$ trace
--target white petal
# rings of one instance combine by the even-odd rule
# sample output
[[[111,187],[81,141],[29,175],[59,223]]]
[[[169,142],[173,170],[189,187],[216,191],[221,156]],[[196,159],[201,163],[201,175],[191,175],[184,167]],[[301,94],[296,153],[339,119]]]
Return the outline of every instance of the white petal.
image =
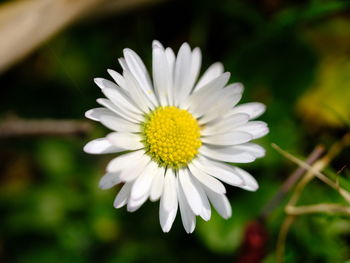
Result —
[[[165,54],[168,62],[168,66],[170,74],[169,79],[170,87],[169,85],[168,100],[169,105],[173,106],[174,104],[174,98],[173,83],[174,75],[175,59],[175,55],[172,49],[170,48],[166,48],[165,50]]]
[[[164,50],[157,46],[153,48],[153,59],[152,63],[153,69],[153,78],[155,90],[160,102],[161,106],[165,106],[169,104],[168,100],[171,89],[172,86],[170,82],[172,79],[171,74],[172,76],[172,72],[170,70],[169,66]]]
[[[114,104],[128,111],[130,111],[136,114],[142,115],[143,114],[141,110],[135,106],[135,105],[132,100],[126,92],[111,81],[101,78],[95,78],[94,80],[96,84],[100,87],[104,95]]]
[[[176,107],[182,100],[184,98],[189,94],[191,87],[189,86],[190,84],[191,58],[191,51],[189,45],[185,42],[180,48],[176,59],[174,71],[174,95],[175,103]]]
[[[107,108],[118,115],[129,121],[134,123],[138,123],[144,121],[144,117],[142,115],[136,114],[132,112],[126,110],[111,102],[110,100],[102,98],[97,99],[97,101],[99,104]]]
[[[206,194],[202,187],[201,183],[194,178],[192,181],[194,185],[198,191],[201,199],[202,207],[201,211],[199,215],[203,218],[203,220],[207,221],[210,219],[211,215],[211,208]]]
[[[243,84],[239,82],[235,82],[237,83],[233,83],[226,86],[225,89],[227,89],[232,95],[235,94],[242,94],[244,90]]]
[[[127,86],[124,78],[121,74],[111,69],[107,69],[107,71],[113,79],[117,84],[120,87],[125,91],[128,92]]]
[[[117,85],[113,82],[109,80],[102,78],[94,78],[94,81],[97,86],[102,90],[106,88],[115,89],[119,89],[119,86]]]
[[[121,66],[123,70],[129,70],[129,69],[126,62],[125,58],[119,58],[118,61]]]
[[[145,95],[140,85],[135,78],[128,70],[124,70],[123,75],[127,84],[128,89],[131,96],[135,102],[144,113],[148,113],[149,109],[153,109],[154,107],[151,102]]]
[[[142,84],[148,88],[150,89],[146,91],[149,92],[151,89],[151,85],[150,79],[146,68],[140,57],[137,54],[137,53],[132,50],[126,47],[123,51],[125,60],[131,73],[135,76],[136,79],[140,81],[140,84]]]
[[[122,181],[120,180],[119,173],[117,172],[113,173],[108,173],[103,176],[100,180],[99,183],[99,187],[102,189],[107,189],[111,188],[117,184],[121,183]]]
[[[227,85],[221,92],[220,97],[220,103],[217,104],[219,110],[224,109],[230,109],[233,107],[241,100],[243,92],[244,89],[242,84],[240,83],[234,83],[229,85]]]
[[[241,176],[236,172],[235,171],[233,166],[229,165],[219,162],[203,157],[197,157],[199,158],[193,160],[193,165],[204,172],[230,185],[236,186],[243,185],[243,180]]]
[[[239,113],[238,114],[230,115],[230,116],[226,118],[222,118],[216,122],[211,124],[206,125],[201,132],[202,136],[218,134],[227,133],[225,132],[231,131],[238,127],[247,123],[249,119],[249,114]]]
[[[175,58],[176,60],[174,52],[171,48],[166,48],[165,51],[165,55],[166,55],[169,66],[169,67],[171,70],[171,72],[173,72],[175,65]]]
[[[129,198],[127,206],[127,211],[129,212],[133,212],[137,210],[147,201],[148,195],[146,195],[144,196],[139,199],[132,199],[130,196]]]
[[[232,108],[234,106],[238,103],[242,96],[242,88],[240,84],[236,83],[237,84],[230,85],[225,88],[221,90],[218,99],[216,100],[221,102],[220,103],[216,103],[211,107],[204,112],[203,116],[200,120],[200,124],[204,124],[214,120],[218,119],[227,114]],[[239,88],[235,88],[236,85]]]
[[[163,232],[169,232],[173,223],[175,219],[178,207],[178,203],[176,185],[176,181],[174,173],[172,169],[168,169],[165,176],[163,193],[160,200],[159,212],[160,222]]]
[[[261,121],[251,121],[247,123],[246,124],[236,128],[235,130],[240,131],[247,132],[251,134],[252,134],[254,140],[262,137],[266,135],[269,131],[269,130],[266,123]]]
[[[259,158],[265,156],[265,149],[259,145],[258,144],[250,143],[245,143],[243,144],[242,144],[234,146],[234,148],[244,151],[248,152],[248,153],[253,155],[257,158]]]
[[[214,79],[216,78],[224,72],[224,68],[222,64],[223,63],[218,62],[213,64],[205,71],[205,72],[198,82],[194,90],[196,91],[200,89],[210,82]]]
[[[214,207],[221,216],[226,219],[230,218],[232,214],[232,209],[230,204],[226,196],[218,194],[205,187],[204,188],[204,189],[210,201]]]
[[[143,198],[145,195],[148,198],[152,184],[153,179],[157,170],[158,170],[158,165],[154,162],[151,161],[145,168],[137,179],[133,185],[131,192],[131,197],[129,197],[133,200],[137,200]]]
[[[191,89],[198,77],[201,66],[202,57],[201,50],[197,47],[192,51],[191,66],[191,74],[190,83]]]
[[[186,106],[184,102],[185,102],[185,100],[188,96],[193,88],[196,81],[198,77],[201,65],[201,52],[199,48],[195,48],[192,52],[191,61],[191,68],[189,74],[189,79],[188,83],[187,90],[184,91],[180,99],[179,104],[181,108],[184,106]]]
[[[219,134],[215,135],[207,136],[201,138],[202,142],[209,144],[216,145],[222,145],[226,146],[231,145],[235,145],[245,143],[253,139],[252,135],[246,132],[236,131],[231,131],[233,132],[228,132],[223,134]]]
[[[95,108],[90,110],[85,113],[85,116],[90,119],[97,121],[100,121],[103,125],[112,130],[126,132],[140,132],[141,128],[141,126],[132,122],[129,121],[106,108],[100,107],[102,108]]]
[[[141,125],[133,123],[115,114],[101,114],[100,119],[101,123],[108,128],[115,131],[124,132],[141,132]]]
[[[220,194],[222,194],[226,193],[226,191],[225,187],[220,181],[209,175],[195,166],[191,163],[190,162],[189,167],[191,173],[200,183],[206,186],[211,189],[211,190]]]
[[[100,154],[113,153],[122,151],[124,150],[120,148],[113,145],[105,138],[98,138],[100,139],[96,139],[89,142],[84,146],[84,150],[86,153],[95,154]]]
[[[189,206],[186,200],[186,198],[180,183],[179,181],[179,177],[177,177],[177,187],[179,203],[181,215],[182,222],[185,230],[187,233],[191,233],[194,231],[196,224],[196,217],[195,215]]]
[[[162,229],[165,233],[169,232],[172,226],[176,216],[178,208],[178,204],[177,201],[173,208],[170,211],[166,210],[160,203],[159,212],[160,224]]]
[[[163,45],[157,40],[153,40],[152,43],[152,48],[155,48],[156,47],[164,49]]]
[[[199,150],[200,153],[210,158],[221,161],[225,162],[242,163],[248,163],[253,162],[256,158],[252,155],[246,152],[230,147],[210,146],[202,145],[202,146]]]
[[[238,167],[235,167],[231,166],[234,168],[234,172],[238,174],[243,179],[243,183],[245,183],[241,186],[237,186],[239,187],[249,191],[256,191],[259,187],[258,183],[257,182],[253,176],[246,171]]]
[[[165,176],[164,183],[163,193],[161,199],[161,205],[164,209],[168,211],[172,210],[177,202],[176,191],[176,183],[174,171],[171,169],[167,169]]]
[[[180,183],[188,203],[195,215],[199,215],[201,213],[202,207],[202,203],[200,195],[198,191],[198,190],[193,183],[191,176],[188,171],[187,169],[180,169],[178,175]]]
[[[106,115],[115,115],[115,113],[114,113],[108,109],[103,107],[101,107],[97,108],[91,109],[85,112],[85,117],[92,120],[96,121],[100,121],[101,116]]]
[[[127,150],[136,150],[144,148],[144,144],[141,141],[141,136],[137,134],[127,133],[115,132],[113,132],[107,135],[107,139],[115,146],[122,149]]]
[[[145,153],[144,150],[137,150],[139,151],[135,151],[121,155],[111,160],[107,166],[107,172],[114,172],[121,171],[125,166],[136,163],[137,164],[143,157]]]
[[[179,104],[180,108],[182,108],[187,105],[186,104],[186,99],[189,95],[193,88],[196,81],[197,80],[201,65],[202,61],[202,57],[201,50],[197,47],[192,51],[191,58],[191,62],[190,66],[191,66],[188,78],[189,78],[188,83],[185,90],[182,91],[181,96],[179,100]]]
[[[153,105],[157,105],[157,103],[152,87],[149,75],[145,66],[141,59],[133,50],[127,48],[125,49],[124,50],[124,56],[129,70],[133,75],[137,81],[139,85],[139,86],[143,91],[145,96],[151,101]]]
[[[204,113],[208,111],[208,105],[212,105],[217,103],[219,96],[220,98],[221,91],[228,81],[230,77],[230,73],[226,72],[217,77],[207,84],[199,91],[195,92],[188,97],[183,104],[183,107],[187,109],[187,108],[193,113],[195,117],[199,117]]]
[[[258,185],[256,181],[249,173],[242,169],[235,166],[230,165],[212,160],[201,156],[200,156],[192,161],[193,165],[212,176],[213,176],[222,181],[228,184],[245,189],[245,190],[254,191],[258,189]]]
[[[114,201],[114,206],[115,208],[119,208],[125,205],[128,201],[132,184],[133,183],[125,183],[119,192]]]
[[[266,107],[264,104],[256,102],[250,102],[252,103],[247,103],[236,106],[230,113],[230,114],[243,113],[249,114],[250,118],[250,119],[254,119],[258,117],[264,113],[266,109]]]
[[[149,163],[152,162],[148,155],[143,155],[140,160],[136,161],[136,159],[133,163],[129,163],[126,165],[124,167],[120,172],[120,178],[122,181],[129,182],[134,180],[141,175],[144,170]]]
[[[150,199],[151,201],[155,201],[159,199],[161,196],[163,192],[164,178],[165,170],[163,167],[159,167],[157,171],[154,176],[150,193]]]

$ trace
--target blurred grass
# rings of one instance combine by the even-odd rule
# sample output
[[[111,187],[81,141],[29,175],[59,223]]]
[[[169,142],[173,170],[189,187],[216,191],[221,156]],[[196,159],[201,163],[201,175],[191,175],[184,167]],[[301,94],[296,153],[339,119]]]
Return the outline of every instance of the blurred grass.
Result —
[[[82,146],[91,138],[24,138],[0,142],[0,262],[179,262],[232,262],[239,253],[244,229],[247,223],[254,218],[294,167],[270,148],[270,142],[275,142],[285,149],[305,157],[319,143],[328,147],[348,130],[350,90],[348,61],[350,57],[349,7],[348,1],[224,1],[218,2],[194,0],[190,1],[175,1],[114,16],[83,21],[58,35],[1,77],[0,104],[0,117],[12,114],[27,118],[82,118],[85,111],[97,105],[95,99],[102,95],[92,80],[95,76],[107,77],[106,68],[120,69],[116,62],[124,47],[130,47],[141,55],[149,69],[151,64],[151,40],[156,39],[176,49],[185,41],[202,48],[204,68],[216,61],[223,61],[227,71],[231,71],[233,80],[243,82],[246,88],[243,101],[260,101],[267,104],[267,113],[261,118],[270,125],[270,135],[258,141],[267,149],[267,156],[253,164],[241,165],[254,175],[260,183],[260,190],[253,194],[229,186],[228,193],[233,209],[233,217],[226,221],[214,213],[209,223],[199,220],[194,235],[186,235],[178,217],[170,234],[162,234],[158,220],[158,204],[149,202],[136,213],[127,213],[125,209],[115,210],[112,205],[117,189],[103,191],[96,187],[106,164],[113,156],[89,156],[82,152]],[[346,262],[350,256],[350,220],[341,216],[311,215],[300,218],[293,227],[287,243],[286,262]],[[269,217],[268,226],[270,237],[265,263],[274,262],[275,241],[283,216],[282,205]],[[313,183],[301,201],[306,204],[321,201],[340,202],[340,198],[319,183]],[[349,149],[345,149],[327,170],[334,174],[345,165],[349,165]],[[348,187],[349,171],[346,167],[340,182],[344,187]],[[105,134],[105,128],[96,127],[91,139]]]

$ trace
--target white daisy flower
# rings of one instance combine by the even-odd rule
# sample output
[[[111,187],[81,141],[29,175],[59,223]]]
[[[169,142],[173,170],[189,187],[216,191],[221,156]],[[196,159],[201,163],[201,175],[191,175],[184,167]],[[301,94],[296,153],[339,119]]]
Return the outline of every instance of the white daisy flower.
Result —
[[[266,123],[259,121],[251,121],[265,112],[265,106],[260,103],[248,103],[236,106],[242,96],[243,88],[240,83],[228,84],[230,73],[223,73],[222,63],[216,63],[210,66],[197,81],[201,65],[201,52],[199,48],[191,49],[187,43],[183,43],[176,57],[171,48],[165,48],[157,41],[153,41],[152,80],[143,62],[135,52],[129,49],[124,49],[124,57],[119,59],[124,74],[109,69],[108,72],[115,82],[96,77],[95,82],[101,89],[106,98],[96,99],[103,107],[95,108],[86,112],[86,117],[99,122],[113,131],[106,136],[89,142],[83,149],[90,154],[122,153],[108,164],[106,173],[100,181],[99,186],[105,190],[123,182],[124,184],[115,199],[114,206],[118,208],[126,205],[129,212],[137,211],[147,199],[155,201],[160,199],[159,214],[161,228],[165,233],[171,229],[179,207],[184,228],[188,234],[194,231],[197,215],[208,221],[211,216],[211,204],[224,219],[231,217],[231,206],[225,194],[226,190],[222,182],[254,192],[259,187],[256,181],[248,172],[227,163],[248,163],[265,154],[265,150],[260,146],[250,142],[267,134],[268,130]]]

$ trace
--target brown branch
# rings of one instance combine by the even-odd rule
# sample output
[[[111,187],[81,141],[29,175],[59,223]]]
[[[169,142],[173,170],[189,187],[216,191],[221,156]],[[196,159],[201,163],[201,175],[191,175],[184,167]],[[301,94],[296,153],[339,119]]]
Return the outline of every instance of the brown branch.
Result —
[[[73,120],[32,120],[14,119],[10,119],[4,121],[0,123],[0,139],[5,139],[18,137],[29,136],[86,136],[93,129],[89,121]]]

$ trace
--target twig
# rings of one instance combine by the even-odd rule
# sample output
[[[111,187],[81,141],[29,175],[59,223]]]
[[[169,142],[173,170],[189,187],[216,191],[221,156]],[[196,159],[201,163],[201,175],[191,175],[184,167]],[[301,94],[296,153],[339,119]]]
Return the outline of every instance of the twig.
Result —
[[[267,204],[262,210],[260,214],[260,218],[264,220],[281,202],[287,193],[295,184],[303,174],[306,170],[306,169],[302,167],[298,167],[287,179],[282,185],[278,191]],[[324,151],[324,147],[320,145],[315,147],[315,148],[306,160],[306,163],[311,165],[312,164],[322,155]]]
[[[304,206],[300,206],[294,207],[296,206],[289,206],[286,208],[286,212],[290,215],[300,215],[314,213],[341,213],[350,216],[350,207],[336,204],[317,204],[315,205]]]
[[[296,186],[290,199],[287,204],[287,207],[296,205],[303,191],[306,186],[315,176],[313,172],[314,171],[308,171],[304,176],[299,182]],[[318,171],[323,169],[325,167],[325,163],[320,160],[319,161],[313,164],[313,169]]]
[[[84,136],[88,134],[92,129],[91,123],[87,121],[73,120],[33,120],[13,119],[9,119],[11,120],[6,120],[0,123],[0,139],[4,139],[16,137],[31,136],[41,136],[45,135],[54,136]]]
[[[291,198],[288,203],[285,209],[287,216],[283,223],[279,233],[278,241],[276,247],[276,259],[277,263],[282,263],[285,247],[285,243],[289,230],[297,215],[322,212],[335,212],[350,215],[350,208],[348,207],[335,204],[321,204],[295,207],[295,206],[307,184],[316,176],[339,193],[343,198],[349,202],[350,198],[350,194],[319,171],[323,170],[330,162],[342,149],[350,144],[350,134],[346,134],[340,141],[335,143],[324,157],[311,166],[295,157],[274,144],[272,146],[279,152],[288,159],[294,162],[308,171],[306,174],[298,183]]]
[[[282,263],[285,250],[285,241],[287,237],[289,230],[291,226],[294,222],[296,218],[296,217],[292,215],[288,215],[284,220],[281,227],[278,237],[276,249],[276,262],[278,263]]]
[[[339,190],[339,175],[344,171],[347,166],[345,165],[338,171],[337,171],[336,175],[335,182]]]
[[[292,155],[285,151],[275,144],[272,144],[273,147],[284,156],[288,159],[292,161],[305,169],[311,172],[322,181],[334,189],[338,191],[343,198],[348,202],[350,203],[350,195],[346,190],[342,188],[337,186],[333,181],[323,174],[318,171],[313,167],[307,164],[301,160]]]
[[[287,209],[289,207],[294,206],[300,197],[306,185],[314,178],[314,174],[313,171],[309,170],[305,175],[298,183],[296,186],[291,198],[288,203],[285,209],[287,216],[284,221],[282,225],[279,233],[277,242],[276,247],[276,262],[278,263],[282,263],[285,250],[285,245],[287,236],[290,228],[293,222],[295,221],[296,217],[293,215],[288,214]],[[319,161],[318,161],[312,166],[314,170],[323,169],[325,162]]]

